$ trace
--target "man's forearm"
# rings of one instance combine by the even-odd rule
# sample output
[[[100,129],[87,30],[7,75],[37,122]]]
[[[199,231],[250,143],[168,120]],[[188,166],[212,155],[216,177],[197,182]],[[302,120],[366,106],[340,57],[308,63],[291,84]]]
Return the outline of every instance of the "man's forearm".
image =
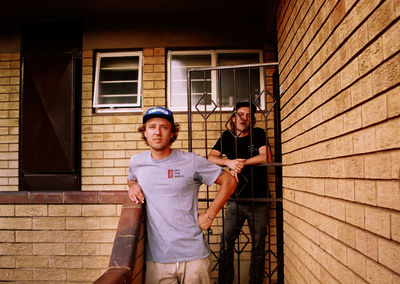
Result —
[[[210,155],[208,158],[209,161],[217,165],[222,166],[226,166],[226,162],[227,160],[220,157],[214,156],[215,155]]]
[[[250,165],[254,165],[264,163],[266,163],[267,159],[267,157],[265,153],[264,154],[260,154],[251,158],[247,159],[246,158],[245,164],[246,166]]]
[[[233,193],[235,191],[237,184],[236,180],[228,173],[225,171],[223,171],[217,180],[216,183],[220,185],[220,188],[215,198],[206,211],[207,216],[208,214],[213,220],[215,217],[226,202]]]

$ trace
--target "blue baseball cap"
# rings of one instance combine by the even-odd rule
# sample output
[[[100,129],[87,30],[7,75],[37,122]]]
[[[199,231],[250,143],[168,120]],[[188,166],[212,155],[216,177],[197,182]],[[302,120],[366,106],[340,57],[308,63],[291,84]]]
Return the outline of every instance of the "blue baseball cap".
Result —
[[[143,117],[143,124],[151,118],[157,117],[159,118],[163,118],[174,124],[174,120],[173,115],[171,111],[163,107],[154,107],[156,108],[151,108],[147,110]]]

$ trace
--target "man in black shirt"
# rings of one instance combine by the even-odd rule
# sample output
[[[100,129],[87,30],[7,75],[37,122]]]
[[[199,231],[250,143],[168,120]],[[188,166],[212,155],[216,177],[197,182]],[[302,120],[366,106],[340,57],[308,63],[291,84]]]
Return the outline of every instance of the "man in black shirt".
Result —
[[[267,232],[267,206],[266,202],[254,202],[258,198],[268,198],[266,167],[256,166],[255,165],[271,161],[271,152],[266,139],[266,135],[264,130],[260,128],[253,128],[256,122],[255,117],[256,108],[254,104],[243,101],[237,103],[230,121],[231,131],[225,131],[211,150],[208,156],[209,161],[221,166],[226,166],[230,168],[230,173],[237,179],[238,183],[235,193],[230,198],[234,200],[228,201],[224,223],[224,233],[222,236],[220,258],[221,259],[219,271],[219,283],[232,283],[234,278],[233,252],[235,241],[239,235],[242,227],[247,218],[252,240],[252,249],[250,269],[250,283],[262,283],[264,276],[265,239]],[[227,158],[222,158],[223,154]]]

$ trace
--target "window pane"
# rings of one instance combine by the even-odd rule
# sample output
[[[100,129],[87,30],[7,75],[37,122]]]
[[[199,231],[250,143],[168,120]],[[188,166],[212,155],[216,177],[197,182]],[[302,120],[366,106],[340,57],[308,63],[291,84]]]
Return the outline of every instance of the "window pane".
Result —
[[[139,106],[140,98],[140,81],[139,83],[141,69],[140,62],[140,52],[132,52],[128,54],[116,53],[99,53],[99,61],[96,79],[96,87],[95,96],[97,96],[97,102],[93,107],[114,107],[124,105],[128,105],[125,107]]]
[[[124,82],[120,83],[102,83],[100,86],[100,97],[105,95],[114,94],[137,94],[137,82],[127,83],[128,82]]]
[[[243,100],[249,100],[249,96],[253,101],[259,95],[260,89],[260,72],[259,68],[255,69],[247,68],[234,71],[235,70],[221,70],[219,79],[220,77],[222,100],[222,106],[233,106],[235,99],[236,94],[236,102]]]
[[[137,96],[135,95],[129,96],[125,96],[107,95],[109,96],[104,96],[100,98],[100,104],[136,104],[137,102]]]
[[[132,68],[133,66],[138,67],[139,65],[139,57],[137,56],[122,57],[118,57],[114,56],[116,57],[103,57],[101,60],[101,64],[102,68]]]
[[[211,55],[206,54],[204,55],[171,55],[171,106],[176,107],[187,107],[187,69],[194,68],[211,67]],[[202,71],[191,73],[192,83],[191,89],[192,95],[200,93],[201,95],[195,95],[199,98],[192,97],[192,105],[195,105],[198,100],[201,96],[204,92],[211,92],[211,72],[209,71],[204,72]]]
[[[249,100],[249,96],[254,100],[259,95],[260,89],[260,72],[259,68],[244,68],[246,69],[226,70],[221,70],[219,73],[219,77],[221,88],[222,106],[233,106],[236,97],[236,101],[245,100]],[[225,66],[247,64],[256,64],[260,62],[259,53],[223,53],[218,54],[217,61],[219,66]]]
[[[109,81],[128,80],[137,80],[138,78],[138,70],[113,70],[101,69],[100,72],[100,81]]]

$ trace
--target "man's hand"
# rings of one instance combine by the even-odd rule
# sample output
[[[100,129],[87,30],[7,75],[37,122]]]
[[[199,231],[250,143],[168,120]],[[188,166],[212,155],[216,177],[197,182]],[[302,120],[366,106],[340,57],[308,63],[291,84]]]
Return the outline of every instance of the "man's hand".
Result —
[[[213,221],[213,220],[208,214],[204,213],[199,213],[198,216],[198,220],[200,227],[202,230],[206,230],[210,228]]]
[[[232,160],[228,160],[226,161],[226,165],[232,170],[238,173],[240,173],[243,168],[245,165],[245,159],[236,159]]]
[[[128,181],[129,188],[128,193],[130,199],[136,203],[144,203],[144,196],[141,189],[140,185],[135,181]]]
[[[239,181],[238,174],[239,173],[235,172],[237,171],[231,170],[229,173],[234,177],[238,184]]]

